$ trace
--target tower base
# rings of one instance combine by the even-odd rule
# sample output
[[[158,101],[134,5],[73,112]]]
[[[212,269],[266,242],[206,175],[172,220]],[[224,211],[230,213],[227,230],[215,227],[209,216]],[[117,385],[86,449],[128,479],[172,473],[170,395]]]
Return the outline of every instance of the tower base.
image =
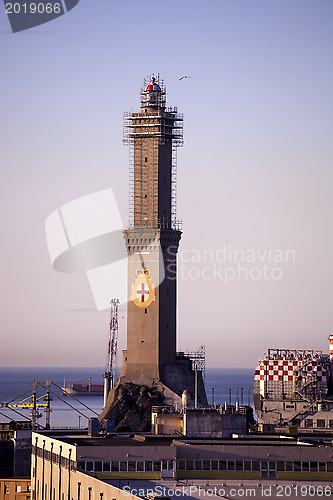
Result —
[[[118,420],[121,421],[119,412],[123,412],[123,417],[129,410],[128,405],[124,404],[124,400],[131,396],[131,391],[138,392],[138,388],[152,389],[153,393],[148,391],[148,399],[142,403],[148,408],[143,408],[150,411],[151,406],[166,405],[172,406],[177,410],[181,410],[182,406],[182,397],[183,391],[187,390],[187,401],[188,407],[194,407],[196,402],[200,406],[207,406],[207,399],[201,371],[194,371],[191,366],[191,361],[187,357],[169,366],[164,366],[163,371],[162,380],[155,378],[135,377],[131,377],[126,374],[126,361],[124,361],[121,374],[117,384],[109,393],[105,406],[102,412],[98,417],[101,422],[104,419],[114,418],[116,412],[118,416]],[[132,431],[138,431],[143,429],[137,428],[131,428]],[[137,408],[133,408],[133,415],[137,410]],[[135,418],[133,418],[133,425],[135,426]],[[124,353],[124,360],[126,357],[126,350]]]

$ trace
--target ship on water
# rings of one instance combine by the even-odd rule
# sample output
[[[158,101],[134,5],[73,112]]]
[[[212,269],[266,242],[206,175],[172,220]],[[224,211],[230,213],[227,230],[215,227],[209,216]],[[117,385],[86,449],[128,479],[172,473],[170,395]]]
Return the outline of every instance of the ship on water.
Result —
[[[88,384],[74,383],[68,385],[70,386],[66,386],[66,379],[64,379],[64,386],[61,388],[63,392],[62,394],[66,396],[67,395],[79,397],[84,396],[103,396],[104,392],[104,384],[92,384],[92,379],[90,376]]]

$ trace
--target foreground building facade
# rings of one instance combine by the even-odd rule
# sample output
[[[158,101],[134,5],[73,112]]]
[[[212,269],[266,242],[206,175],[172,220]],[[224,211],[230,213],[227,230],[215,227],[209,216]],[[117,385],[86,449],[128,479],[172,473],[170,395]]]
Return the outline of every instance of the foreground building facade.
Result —
[[[131,500],[136,499],[136,495],[130,495],[127,485],[137,490],[141,484],[154,489],[158,485],[167,484],[174,488],[180,480],[189,480],[198,481],[204,488],[208,481],[218,480],[220,485],[229,480],[254,481],[264,485],[266,480],[289,481],[305,480],[309,484],[315,485],[320,481],[330,484],[333,480],[333,464],[331,440],[320,445],[306,440],[265,436],[248,437],[238,436],[231,439],[190,439],[148,434],[132,435],[102,435],[90,437],[82,433],[71,433],[63,434],[50,431],[41,433],[33,433],[32,472],[32,500],[63,500],[70,498],[81,500],[122,499],[127,497]]]

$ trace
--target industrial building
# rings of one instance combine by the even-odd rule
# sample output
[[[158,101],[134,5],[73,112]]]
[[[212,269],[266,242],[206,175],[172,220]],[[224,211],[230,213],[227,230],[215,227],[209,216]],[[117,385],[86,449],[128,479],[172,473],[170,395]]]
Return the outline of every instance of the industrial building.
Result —
[[[278,427],[294,426],[303,432],[333,432],[333,341],[333,335],[329,335],[330,355],[325,354],[321,351],[281,349],[269,349],[267,355],[262,358],[255,372],[253,391],[255,408],[260,422]]]

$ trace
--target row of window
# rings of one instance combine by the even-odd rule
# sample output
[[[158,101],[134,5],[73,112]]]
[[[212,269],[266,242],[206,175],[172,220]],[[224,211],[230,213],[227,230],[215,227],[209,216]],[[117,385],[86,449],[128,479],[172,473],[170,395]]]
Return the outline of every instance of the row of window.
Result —
[[[1,486],[2,486],[0,482],[0,494],[3,493],[3,494],[8,495],[11,493],[13,494],[13,492],[18,493],[26,492],[30,492],[31,488],[28,484],[26,487],[21,485],[12,485],[4,484],[3,487],[3,492]]]
[[[173,460],[163,460],[161,461],[120,461],[105,462],[99,461],[85,461],[87,462],[80,461],[77,463],[77,467],[82,470],[90,472],[146,472],[168,470],[173,470]]]
[[[271,461],[249,460],[177,460],[177,470],[212,470],[245,471],[274,470],[289,472],[294,472],[298,471],[305,472],[333,472],[333,462],[327,462],[287,461]]]
[[[146,461],[114,461],[110,462],[96,461],[78,461],[78,468],[88,472],[140,472],[169,470],[188,471],[249,471],[274,470],[288,472],[333,472],[333,462],[285,461],[235,460],[211,460],[207,459],[185,460],[178,460]]]
[[[333,428],[333,421],[331,418],[327,423],[325,419],[317,419],[316,422],[316,427],[319,428],[325,428],[327,427],[331,429]],[[315,421],[312,419],[309,418],[305,419],[305,427],[308,428],[313,428],[314,426]]]
[[[33,445],[32,448],[32,455],[38,454],[37,455],[37,456],[51,462],[56,465],[60,465],[63,467],[67,468],[71,467],[71,471],[75,469],[75,462],[66,457],[54,453],[48,450],[46,450],[42,448],[37,447]]]

